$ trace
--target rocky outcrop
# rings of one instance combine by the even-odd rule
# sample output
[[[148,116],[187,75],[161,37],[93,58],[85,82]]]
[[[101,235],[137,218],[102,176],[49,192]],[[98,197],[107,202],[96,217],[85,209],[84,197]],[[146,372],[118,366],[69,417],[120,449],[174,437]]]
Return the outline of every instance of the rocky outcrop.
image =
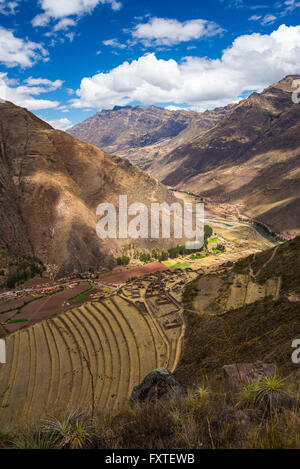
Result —
[[[228,365],[225,365],[222,369],[224,373],[225,378],[228,384],[233,387],[237,387],[241,385],[246,383],[258,381],[266,377],[273,376],[278,373],[277,366],[274,364],[267,364],[260,362],[250,364],[240,363]]]
[[[144,403],[149,402],[168,399],[176,394],[183,394],[184,390],[183,386],[171,375],[167,369],[163,368],[160,368],[153,371],[145,377],[141,384],[133,388],[133,390],[130,399],[130,404],[132,407],[136,405]]]

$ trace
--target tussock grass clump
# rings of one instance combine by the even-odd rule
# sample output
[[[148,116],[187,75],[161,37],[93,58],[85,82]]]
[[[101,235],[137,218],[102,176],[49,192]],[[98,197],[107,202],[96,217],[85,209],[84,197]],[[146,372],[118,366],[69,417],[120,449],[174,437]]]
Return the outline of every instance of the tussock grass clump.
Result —
[[[10,442],[10,446],[16,449],[22,449],[31,450],[38,449],[36,450],[45,449],[51,449],[55,448],[55,441],[52,435],[43,433],[40,428],[34,428],[20,433]]]
[[[252,448],[257,449],[300,449],[300,423],[299,400],[295,399],[294,406],[290,409],[275,409],[271,416],[260,423],[254,430],[251,445]]]
[[[253,403],[264,403],[265,396],[281,396],[285,391],[285,380],[277,376],[263,379],[261,383],[251,383],[245,386],[242,393],[230,391],[215,392],[219,385],[218,381],[209,383],[209,388],[200,385],[183,396],[178,396],[172,400],[151,402],[133,408],[126,408],[112,413],[97,415],[92,419],[77,410],[63,418],[53,418],[45,420],[22,432],[16,430],[2,431],[3,436],[2,443],[4,448],[37,449],[167,449],[239,449],[300,448],[300,426],[299,399],[293,399],[293,405],[287,408],[279,399],[270,412],[256,407]],[[289,384],[294,388],[295,382],[293,378]]]
[[[93,437],[93,429],[92,425],[81,411],[76,410],[70,413],[65,419],[60,420],[56,418],[49,419],[42,421],[41,430],[43,436],[52,440],[58,449],[68,448],[71,449],[82,449],[92,445]]]
[[[0,428],[0,448],[5,446],[12,438],[13,433],[11,429],[9,428],[4,427]]]
[[[201,400],[206,401],[210,399],[211,394],[209,389],[205,387],[199,387],[192,393],[192,397],[195,399],[197,399]]]
[[[283,436],[279,430],[277,424],[271,421],[272,422],[267,422],[265,426],[259,427],[255,432],[253,440],[253,449],[285,449],[285,441]]]
[[[270,377],[266,377],[259,381],[250,383],[246,385],[242,391],[239,402],[238,403],[238,407],[244,408],[245,407],[252,407],[260,405],[267,402],[272,402],[273,397],[278,397],[279,395],[284,393],[285,383],[285,379],[275,375]]]

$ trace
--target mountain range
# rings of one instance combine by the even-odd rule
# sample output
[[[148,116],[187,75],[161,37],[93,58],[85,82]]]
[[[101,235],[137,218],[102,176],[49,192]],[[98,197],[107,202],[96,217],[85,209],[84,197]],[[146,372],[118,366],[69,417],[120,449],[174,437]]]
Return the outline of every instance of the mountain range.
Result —
[[[155,107],[129,106],[99,113],[68,130],[72,135],[111,151],[141,167],[169,187],[200,195],[217,203],[226,204],[236,208],[237,212],[255,219],[267,225],[278,233],[287,237],[292,237],[300,233],[300,106],[292,101],[293,81],[299,79],[300,75],[290,75],[259,93],[255,92],[238,104],[231,104],[226,107],[200,113],[189,111],[172,111]]]
[[[92,144],[110,153],[126,158],[143,169],[145,169],[157,158],[165,155],[177,147],[213,127],[235,106],[229,105],[224,108],[220,108],[202,113],[183,110],[172,110],[151,106],[147,107],[143,106],[126,106],[122,107],[116,106],[111,110],[104,110],[69,129],[68,133],[82,140]]]
[[[179,147],[167,155],[156,160],[149,169],[150,173],[167,185],[196,193],[222,203],[226,202],[237,207],[240,212],[265,223],[282,235],[293,236],[300,233],[300,106],[292,101],[293,81],[300,78],[299,76],[289,76],[260,93],[253,93],[230,111],[222,121],[210,130]]]
[[[96,144],[109,148],[123,157],[113,156],[64,132],[56,130],[27,110],[6,102],[0,104],[0,243],[22,255],[34,255],[47,264],[59,266],[61,274],[114,265],[115,254],[127,240],[99,240],[96,234],[96,208],[100,202],[109,202],[118,205],[118,195],[127,194],[129,204],[137,201],[149,206],[151,202],[171,202],[176,200],[166,186],[196,194],[220,204],[226,204],[236,208],[237,212],[263,222],[282,235],[292,237],[300,233],[300,106],[291,100],[292,81],[299,76],[289,76],[260,93],[253,93],[240,103],[204,113],[164,110],[154,106],[115,108],[111,111],[103,111],[69,131]],[[127,157],[137,164],[146,158],[148,174],[130,163]],[[142,248],[156,248],[154,240],[141,241],[136,244]]]

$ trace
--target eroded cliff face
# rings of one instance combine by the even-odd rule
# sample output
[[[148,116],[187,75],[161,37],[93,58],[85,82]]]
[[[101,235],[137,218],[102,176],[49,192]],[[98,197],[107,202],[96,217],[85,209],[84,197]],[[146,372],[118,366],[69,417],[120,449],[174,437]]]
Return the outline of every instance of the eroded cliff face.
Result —
[[[60,274],[114,265],[113,253],[121,242],[117,240],[101,241],[96,234],[96,207],[103,202],[109,202],[118,206],[118,195],[127,195],[129,204],[133,202],[142,202],[149,206],[151,202],[173,201],[173,196],[160,183],[126,161],[108,154],[91,145],[81,142],[63,131],[57,131],[25,109],[16,106],[11,103],[0,103],[0,242],[17,253],[35,255],[46,264],[58,265]],[[146,243],[140,240],[140,244],[144,247]],[[149,247],[153,243],[149,240]]]

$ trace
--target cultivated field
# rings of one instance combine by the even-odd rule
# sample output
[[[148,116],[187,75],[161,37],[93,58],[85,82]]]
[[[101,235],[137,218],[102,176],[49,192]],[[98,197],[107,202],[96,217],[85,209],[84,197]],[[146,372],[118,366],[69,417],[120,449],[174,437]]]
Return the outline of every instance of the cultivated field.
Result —
[[[263,284],[257,283],[250,275],[229,273],[225,273],[221,276],[209,275],[200,277],[197,282],[197,294],[193,302],[193,311],[199,314],[212,315],[223,313],[231,310],[238,309],[251,304],[268,297],[274,300],[278,299],[281,287],[281,277],[270,278]]]
[[[47,319],[63,311],[66,302],[70,299],[79,295],[90,288],[90,284],[84,281],[72,289],[71,288],[67,288],[61,291],[57,291],[52,294],[47,294],[40,299],[38,295],[30,294],[26,295],[19,299],[3,302],[0,306],[0,323],[4,324],[4,329],[0,327],[0,337],[4,336],[5,332],[9,333],[17,331],[21,328],[26,327],[44,319]]]
[[[181,304],[184,287],[201,273],[220,271],[221,275],[200,276],[197,282],[198,287],[193,306],[195,312],[199,314],[220,314],[229,309],[240,307],[271,295],[276,298],[280,288],[280,279],[268,280],[265,285],[258,285],[251,270],[248,276],[232,275],[219,266],[229,264],[237,259],[266,248],[269,242],[243,223],[229,222],[219,219],[213,224],[214,236],[209,244],[221,242],[226,244],[226,252],[215,255],[211,252],[201,259],[191,255],[161,263],[155,262],[132,268],[118,268],[112,272],[88,279],[65,280],[60,284],[34,288],[19,298],[3,300],[0,306],[1,335],[6,335],[7,363],[0,366],[0,426],[24,425],[46,416],[59,416],[63,413],[79,408],[91,414],[121,409],[127,405],[133,387],[139,384],[148,373],[159,367],[166,367],[173,373],[179,360],[185,328]],[[243,235],[243,241],[237,239],[235,231]],[[105,284],[119,284],[109,290]]]
[[[145,265],[137,266],[139,267],[117,268],[113,271],[105,274],[102,274],[100,278],[104,282],[115,284],[120,284],[129,280],[134,277],[139,277],[143,276],[147,274],[155,273],[155,272],[167,270],[167,267],[159,262],[152,262]]]
[[[0,366],[0,425],[23,425],[42,417],[57,415],[79,408],[94,413],[120,409],[127,404],[133,387],[139,384],[148,373],[159,367],[166,367],[173,372],[179,359],[184,329],[181,305],[172,294],[171,285],[176,286],[174,272],[165,272],[146,276],[127,284],[120,292],[102,300],[90,301],[56,316],[10,334],[6,337],[7,363]],[[176,278],[187,277],[188,273],[178,273]]]

